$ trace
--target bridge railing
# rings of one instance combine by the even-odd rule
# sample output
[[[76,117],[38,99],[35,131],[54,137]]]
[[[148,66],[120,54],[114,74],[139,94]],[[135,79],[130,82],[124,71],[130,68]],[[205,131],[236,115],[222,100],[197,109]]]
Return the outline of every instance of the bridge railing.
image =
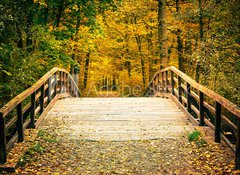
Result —
[[[158,71],[150,82],[148,87],[145,92],[145,96],[154,96],[158,95],[162,93],[171,93],[171,98],[176,101],[179,105],[188,115],[193,122],[198,125],[202,126],[207,125],[213,129],[215,133],[215,142],[221,142],[221,139],[225,141],[235,153],[235,161],[236,169],[240,169],[240,108],[236,105],[230,102],[230,101],[209,89],[201,85],[185,74],[176,68],[172,66]]]
[[[27,127],[32,128],[37,128],[49,110],[59,98],[62,98],[68,96],[80,97],[80,92],[76,84],[71,76],[65,69],[58,68],[54,68],[48,72],[32,86],[14,98],[10,101],[4,106],[0,110],[0,163],[5,163],[7,160],[7,155],[9,151],[13,146],[15,142],[22,142],[24,139],[24,131]]]

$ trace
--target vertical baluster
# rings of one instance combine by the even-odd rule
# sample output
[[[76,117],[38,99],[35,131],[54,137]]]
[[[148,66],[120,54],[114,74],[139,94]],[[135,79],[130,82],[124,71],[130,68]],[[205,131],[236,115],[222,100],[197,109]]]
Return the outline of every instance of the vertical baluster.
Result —
[[[165,86],[164,79],[164,72],[162,72],[162,92],[164,92],[164,84]]]
[[[215,112],[215,142],[216,142],[220,143],[221,141],[220,134],[221,136],[221,104],[217,102],[216,101]]]
[[[202,126],[204,126],[204,95],[200,90],[199,95],[199,105],[200,119],[199,125]]]
[[[48,102],[51,102],[52,99],[51,98],[52,84],[52,77],[50,76],[48,80]]]
[[[171,91],[172,95],[175,95],[174,88],[174,74],[172,70],[171,73]]]
[[[187,83],[187,109],[190,114],[191,112],[191,90],[190,85],[191,84]]]
[[[168,93],[169,92],[168,87],[169,83],[168,78],[168,71],[166,71],[166,77],[164,78],[166,78],[165,82],[166,86],[166,92]]]
[[[24,138],[23,125],[23,116],[22,107],[22,103],[19,103],[17,106],[17,123],[18,137],[18,142],[23,142]]]
[[[57,92],[57,73],[55,73],[54,76],[54,96],[56,96]]]
[[[178,76],[178,93],[179,97],[178,98],[180,103],[182,103],[182,96],[181,83],[181,78],[182,77]]]
[[[31,109],[30,118],[31,116],[30,124],[30,128],[35,128],[35,116],[36,102],[36,92],[34,92],[31,96]]]
[[[40,114],[44,111],[44,105],[45,91],[45,85],[43,82],[43,85],[41,87],[40,92],[41,90],[40,103],[40,112],[39,110]]]
[[[158,73],[157,76],[157,92],[160,93],[160,78]]]
[[[236,138],[237,136],[236,145],[235,160],[235,168],[238,170],[240,170],[240,119],[238,116],[237,121],[237,133]]]
[[[66,74],[66,92],[69,93],[69,79],[70,79],[68,74]]]
[[[60,84],[59,88],[59,90],[60,88],[59,93],[62,93],[62,72],[60,70],[59,75],[59,86]]]
[[[7,156],[6,141],[6,135],[5,122],[5,118],[4,118],[2,113],[0,113],[0,132],[1,130],[0,135],[0,163],[5,163],[7,160]]]

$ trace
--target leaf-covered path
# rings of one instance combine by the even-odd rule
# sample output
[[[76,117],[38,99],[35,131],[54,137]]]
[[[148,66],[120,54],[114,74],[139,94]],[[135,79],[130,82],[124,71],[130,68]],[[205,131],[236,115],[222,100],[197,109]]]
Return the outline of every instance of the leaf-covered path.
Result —
[[[21,160],[16,174],[94,174],[153,174],[210,174],[228,174],[232,171],[234,164],[232,155],[226,147],[216,144],[198,145],[187,140],[187,133],[178,138],[164,138],[155,140],[137,141],[124,141],[120,142],[108,141],[71,140],[62,137],[59,138],[49,134],[45,131],[41,130],[30,148]]]

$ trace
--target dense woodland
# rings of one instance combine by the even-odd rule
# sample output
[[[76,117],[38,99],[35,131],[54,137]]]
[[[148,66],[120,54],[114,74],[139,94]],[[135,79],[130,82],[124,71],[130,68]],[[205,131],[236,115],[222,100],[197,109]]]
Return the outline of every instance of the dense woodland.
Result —
[[[197,81],[222,95],[238,105],[240,104],[240,49],[240,4],[238,0],[140,0],[58,0],[20,0],[16,1],[6,0],[1,0],[0,5],[0,106],[30,86],[50,69],[55,66],[65,68],[72,72],[79,71],[79,86],[84,95],[94,84],[98,87],[115,85],[120,87],[127,84],[131,86],[138,85],[144,89],[156,71],[161,68],[170,65],[174,65]]]

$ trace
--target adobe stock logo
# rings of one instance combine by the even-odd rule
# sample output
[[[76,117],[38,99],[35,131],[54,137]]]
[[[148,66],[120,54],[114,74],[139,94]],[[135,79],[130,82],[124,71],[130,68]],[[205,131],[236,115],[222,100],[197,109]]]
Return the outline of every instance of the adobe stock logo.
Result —
[[[94,94],[98,96],[105,97],[109,96],[114,97],[119,97],[117,96],[126,97],[139,97],[143,95],[143,93],[144,89],[139,85],[136,85],[132,86],[128,85],[123,82],[122,81],[120,85],[108,86],[107,85],[101,86],[97,88],[97,86],[93,83],[90,84],[87,94],[88,97],[92,95],[90,94]]]

